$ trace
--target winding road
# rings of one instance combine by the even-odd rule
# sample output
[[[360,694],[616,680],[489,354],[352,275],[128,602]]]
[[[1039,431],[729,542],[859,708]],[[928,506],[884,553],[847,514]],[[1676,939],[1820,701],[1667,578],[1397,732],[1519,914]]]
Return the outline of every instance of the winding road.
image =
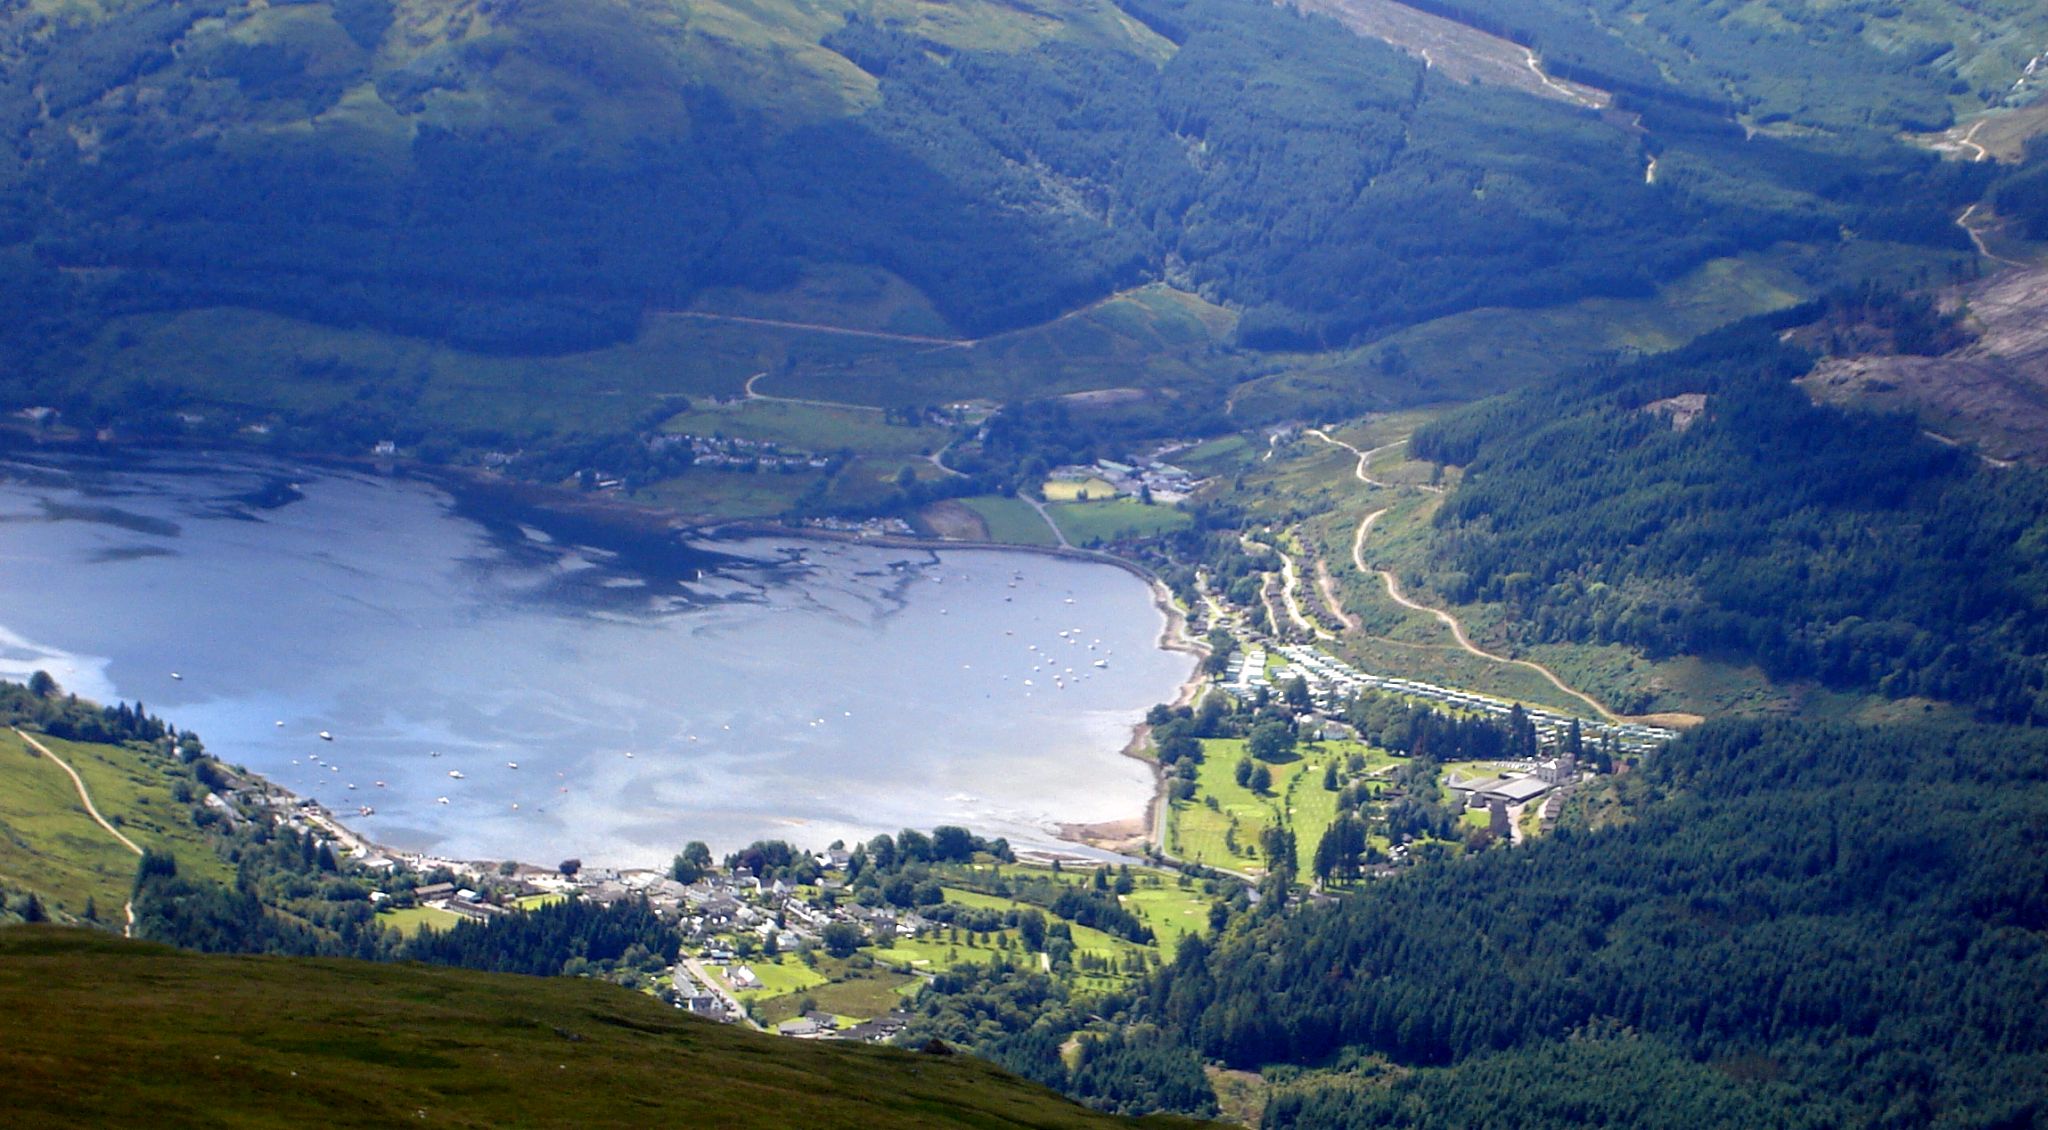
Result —
[[[1367,514],[1358,527],[1352,547],[1352,563],[1362,574],[1377,574],[1382,580],[1390,599],[1401,606],[1433,617],[1448,629],[1461,649],[1477,657],[1499,663],[1520,666],[1539,673],[1558,690],[1585,704],[1604,721],[1612,724],[1625,721],[1589,695],[1570,686],[1548,667],[1538,662],[1501,655],[1484,650],[1471,642],[1460,622],[1448,612],[1416,602],[1402,592],[1398,578],[1391,570],[1373,568],[1366,563],[1363,552],[1366,539],[1375,522],[1390,511],[1392,507],[1383,507]],[[1307,433],[1335,446],[1345,448],[1358,456],[1355,477],[1368,486],[1387,488],[1387,484],[1372,478],[1367,469],[1372,455],[1407,442],[1407,437],[1368,451],[1363,451],[1343,441],[1334,439],[1321,429],[1306,429]],[[1441,487],[1429,489],[1442,494]]]
[[[1959,215],[1955,222],[1966,233],[1979,255],[2007,266],[2021,267],[2027,264],[2000,255],[1992,251],[1988,246],[1979,230],[1970,223],[1979,207],[1978,203],[1972,203]]]
[[[1391,442],[1369,450],[1362,450],[1347,442],[1335,438],[1320,428],[1306,428],[1304,433],[1312,435],[1328,444],[1350,451],[1358,460],[1354,473],[1356,478],[1366,485],[1391,490],[1397,485],[1374,479],[1369,472],[1369,461],[1380,453],[1408,444],[1410,437],[1404,436]],[[1444,487],[1427,484],[1409,484],[1422,491],[1440,494],[1444,493]]]
[[[1402,592],[1398,578],[1391,570],[1369,568],[1363,557],[1363,545],[1373,524],[1392,508],[1385,507],[1368,514],[1359,526],[1352,549],[1353,563],[1363,573],[1376,573],[1382,579],[1390,599],[1403,607],[1432,616],[1448,629],[1461,649],[1475,656],[1499,663],[1524,667],[1540,674],[1558,690],[1587,705],[1605,722],[1617,724],[1625,720],[1588,695],[1568,685],[1550,668],[1535,661],[1500,655],[1480,648],[1471,642],[1459,621],[1448,612],[1412,600]]]
[[[143,849],[104,818],[96,807],[82,778],[75,769],[45,745],[18,728],[10,727],[13,733],[27,745],[59,767],[70,777],[86,812],[94,822],[138,857],[144,854]],[[135,917],[132,900],[123,907],[126,920],[124,935],[132,935]]]

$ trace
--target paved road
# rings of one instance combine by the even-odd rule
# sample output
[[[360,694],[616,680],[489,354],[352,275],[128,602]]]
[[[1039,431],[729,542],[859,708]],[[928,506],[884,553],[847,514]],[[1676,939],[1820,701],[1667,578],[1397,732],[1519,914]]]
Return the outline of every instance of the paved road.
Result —
[[[733,1014],[740,1021],[757,1030],[762,1030],[761,1026],[748,1016],[739,1000],[723,986],[721,982],[694,957],[684,957],[682,963],[691,976],[709,991],[724,1000]]]

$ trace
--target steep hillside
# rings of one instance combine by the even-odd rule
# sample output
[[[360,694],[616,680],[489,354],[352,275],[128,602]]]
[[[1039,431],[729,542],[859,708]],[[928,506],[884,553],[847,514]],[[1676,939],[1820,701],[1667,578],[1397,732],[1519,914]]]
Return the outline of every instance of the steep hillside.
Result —
[[[1141,1009],[1201,1053],[1244,1068],[1286,1063],[1264,1122],[1267,1127],[1647,1126],[1754,1127],[2033,1125],[2043,1104],[2048,1035],[2037,1005],[2048,988],[2041,838],[2048,825],[2048,746],[2037,731],[1981,727],[1880,729],[1725,721],[1702,726],[1613,785],[1603,826],[1411,872],[1303,913],[1241,920],[1211,947],[1186,946]]]
[[[15,927],[0,935],[0,1099],[17,1125],[279,1127],[311,1125],[846,1127],[1101,1127],[1139,1124],[1091,1112],[965,1055],[944,1056],[780,1039],[696,1019],[644,996],[594,982],[340,961],[211,957],[55,928]],[[1163,1119],[1147,1125],[1194,1125]]]
[[[1425,581],[1452,602],[1498,604],[1518,642],[1622,643],[1655,656],[1702,655],[1758,664],[1775,678],[1813,678],[1831,686],[1953,701],[2007,722],[2048,719],[2048,580],[2036,548],[2048,529],[2048,479],[2031,467],[1995,467],[1924,436],[1912,418],[1817,406],[1793,383],[1813,367],[1813,355],[1780,340],[1791,326],[1820,317],[1820,306],[1728,329],[1675,352],[1627,366],[1604,366],[1449,415],[1415,433],[1415,456],[1465,466],[1465,478],[1435,515]],[[1897,339],[1934,339],[1939,323],[1911,328],[1913,305],[1892,314]]]
[[[831,267],[877,268],[917,292],[946,330],[970,337],[1041,321],[1138,282],[1164,280],[1245,311],[1238,339],[1257,348],[1340,345],[1476,306],[1541,306],[1591,295],[1637,295],[1710,257],[1787,240],[1828,245],[1855,238],[1959,246],[1946,212],[1971,194],[1971,177],[1895,146],[1881,127],[1858,135],[1749,141],[1683,81],[1637,123],[1566,102],[1449,79],[1387,45],[1255,0],[1065,0],[1041,6],[875,0],[831,11],[789,0],[746,6],[712,0],[260,3],[253,0],[136,0],[94,7],[22,5],[0,15],[0,249],[14,306],[32,313],[1,346],[52,395],[71,391],[81,337],[110,315],[238,304],[337,325],[373,326],[502,353],[562,352],[632,338],[649,312],[686,306],[718,286],[780,291]],[[1797,34],[1766,31],[1794,68],[1815,54]],[[1914,70],[1914,90],[1938,90],[1947,78]]]
[[[1854,333],[1832,334],[1814,342],[1828,352],[1800,382],[1817,399],[1874,409],[1915,413],[1938,437],[1971,443],[1990,461],[2048,465],[2048,289],[2042,285],[2048,273],[2036,267],[2004,271],[1994,277],[1946,292],[1943,303],[1963,320],[1958,340],[1941,350],[1914,352],[1872,346]]]

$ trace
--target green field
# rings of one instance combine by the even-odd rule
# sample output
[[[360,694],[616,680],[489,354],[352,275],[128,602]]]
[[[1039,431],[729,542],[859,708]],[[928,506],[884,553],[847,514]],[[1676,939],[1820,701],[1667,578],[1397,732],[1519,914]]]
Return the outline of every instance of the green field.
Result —
[[[1185,512],[1165,506],[1148,505],[1131,498],[1120,498],[1108,501],[1061,503],[1048,506],[1049,512],[1069,541],[1080,546],[1135,537],[1146,537],[1183,528],[1191,523],[1191,517]]]
[[[843,1017],[866,1020],[905,1006],[906,990],[913,990],[924,982],[913,976],[882,972],[855,979],[835,981],[810,988],[791,997],[764,1003],[760,1012],[764,1023],[774,1023],[787,1017],[776,1017],[779,1004],[799,1005],[804,998],[809,998],[814,1008]],[[801,1010],[792,1008],[791,1015]]]
[[[1205,441],[1191,448],[1174,454],[1168,458],[1171,463],[1202,475],[1212,475],[1228,473],[1256,460],[1261,452],[1244,435],[1230,435]]]
[[[958,941],[953,941],[943,928],[939,933],[921,938],[898,938],[868,951],[877,962],[926,973],[943,971],[964,964],[983,964],[997,955],[1021,962],[1025,955],[1015,930],[1001,931],[985,936],[990,941],[975,944],[963,930]]]
[[[1173,803],[1167,833],[1173,854],[1182,859],[1228,869],[1264,871],[1264,862],[1259,852],[1259,838],[1264,829],[1277,823],[1294,832],[1297,875],[1309,876],[1316,846],[1337,816],[1336,793],[1322,788],[1323,768],[1333,759],[1346,759],[1355,752],[1366,755],[1365,772],[1370,773],[1393,763],[1392,755],[1357,741],[1337,741],[1302,744],[1293,760],[1267,766],[1273,778],[1270,794],[1262,796],[1235,782],[1235,764],[1245,753],[1242,739],[1205,739],[1194,799]],[[1341,767],[1340,774],[1346,781],[1356,779]],[[1186,896],[1194,893],[1174,891],[1174,895]],[[1206,802],[1215,799],[1214,810]]]
[[[881,344],[840,364],[799,363],[760,381],[757,390],[771,395],[889,406],[929,405],[970,398],[1004,401],[1122,387],[1220,390],[1235,379],[1247,360],[1217,347],[1234,331],[1235,315],[1194,295],[1154,283],[1052,321],[984,339],[968,347],[940,348],[915,344]]]
[[[1158,886],[1147,886],[1142,882],[1131,894],[1122,897],[1122,902],[1154,930],[1163,956],[1170,961],[1177,953],[1181,940],[1191,934],[1207,933],[1209,909],[1213,900],[1197,888],[1185,890],[1169,882]]]
[[[1234,781],[1234,767],[1245,751],[1242,739],[1207,739],[1202,742],[1205,757],[1199,768],[1195,799],[1173,803],[1168,832],[1172,853],[1183,860],[1229,869],[1259,866],[1258,848],[1260,832],[1279,818],[1275,799],[1257,795]],[[1276,793],[1283,787],[1281,773],[1292,766],[1269,766],[1274,772]],[[1217,808],[1210,809],[1205,801],[1214,798]]]
[[[933,1056],[863,1046],[787,1040],[696,1019],[640,994],[586,979],[501,975],[427,966],[190,954],[80,931],[25,927],[0,931],[0,1069],[10,1124],[58,1129],[136,1125],[269,1127],[439,1125],[475,1127],[709,1126],[769,1130],[801,1126],[1036,1128],[1134,1125],[1081,1107],[969,1055]]]
[[[781,956],[777,959],[757,958],[736,963],[752,971],[760,983],[759,987],[742,990],[733,985],[727,977],[725,986],[743,1001],[761,1000],[798,992],[824,984],[826,977],[789,956]]]
[[[71,782],[58,766],[31,751],[10,729],[0,734],[0,838],[0,882],[39,893],[49,907],[71,915],[83,915],[89,898],[102,922],[118,922],[135,877],[137,857],[87,816]],[[80,773],[100,813],[141,847],[174,853],[186,874],[232,884],[233,869],[218,858],[204,832],[191,820],[191,805],[175,799],[173,778],[157,754],[127,747],[76,743],[39,735],[39,739]]]
[[[1092,477],[1083,480],[1069,480],[1057,479],[1047,480],[1042,486],[1040,494],[1049,502],[1071,502],[1083,500],[1108,500],[1118,497],[1120,493],[1113,484],[1100,478]]]
[[[1012,544],[1050,546],[1058,543],[1053,530],[1028,503],[1014,497],[981,496],[958,500],[973,511],[986,524],[989,540]]]
[[[423,930],[448,930],[463,920],[461,916],[449,911],[434,907],[418,906],[380,912],[377,920],[380,924],[397,931],[408,939]]]

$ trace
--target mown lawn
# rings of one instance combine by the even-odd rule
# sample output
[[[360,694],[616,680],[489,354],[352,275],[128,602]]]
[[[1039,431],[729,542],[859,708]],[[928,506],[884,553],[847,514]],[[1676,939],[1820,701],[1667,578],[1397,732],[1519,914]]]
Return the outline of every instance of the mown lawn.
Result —
[[[766,999],[805,990],[824,984],[826,980],[824,976],[793,958],[783,956],[780,960],[758,957],[754,959],[737,963],[722,975],[727,987],[742,1001]],[[731,969],[742,965],[751,970],[760,983],[759,987],[741,990],[732,984],[729,976]]]
[[[1174,802],[1169,834],[1174,854],[1182,859],[1233,869],[1257,864],[1259,836],[1277,817],[1276,801],[1235,783],[1234,766],[1244,755],[1245,742],[1240,739],[1204,739],[1204,759],[1198,771],[1196,795],[1191,801]],[[1212,797],[1216,803],[1214,810],[1205,802]],[[1276,771],[1276,790],[1282,787]]]
[[[1170,507],[1146,504],[1130,497],[1111,500],[1052,504],[1048,509],[1054,520],[1070,541],[1078,545],[1087,545],[1126,538],[1150,536],[1183,528],[1193,522],[1189,514]]]
[[[1041,494],[1049,502],[1071,502],[1084,499],[1093,500],[1108,500],[1118,497],[1120,493],[1115,486],[1103,479],[1091,477],[1084,480],[1048,480],[1042,485]]]
[[[1192,934],[1201,934],[1207,932],[1209,910],[1213,900],[1199,889],[1182,889],[1170,881],[1158,886],[1141,886],[1122,898],[1123,903],[1153,929],[1164,957],[1170,960],[1177,954],[1181,939]]]
[[[440,931],[450,929],[462,920],[461,916],[449,911],[432,907],[418,906],[381,912],[376,919],[379,924],[396,930],[402,935],[409,938],[414,936],[424,929]]]

